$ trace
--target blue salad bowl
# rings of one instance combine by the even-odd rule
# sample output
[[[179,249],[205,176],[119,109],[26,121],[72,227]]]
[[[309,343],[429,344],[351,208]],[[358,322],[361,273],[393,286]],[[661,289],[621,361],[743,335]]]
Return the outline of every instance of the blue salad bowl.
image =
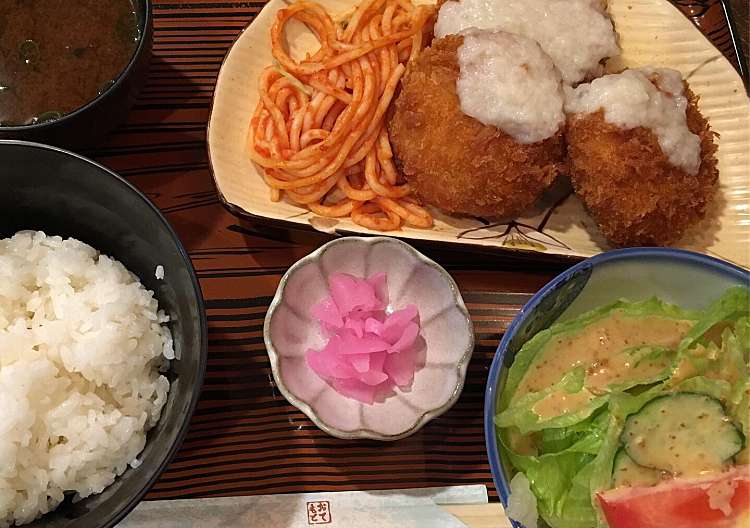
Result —
[[[503,390],[509,369],[518,351],[531,337],[555,323],[567,321],[592,309],[624,298],[633,301],[645,300],[654,297],[687,309],[704,309],[731,286],[750,286],[750,272],[733,264],[705,255],[687,251],[667,248],[631,248],[607,252],[583,261],[560,274],[536,293],[517,315],[502,338],[491,366],[486,387],[484,423],[486,444],[494,483],[503,504],[507,508],[510,491],[509,483],[513,473],[509,463],[501,459],[497,430],[493,420],[498,411],[498,401]],[[510,520],[514,528],[524,528],[520,523]]]

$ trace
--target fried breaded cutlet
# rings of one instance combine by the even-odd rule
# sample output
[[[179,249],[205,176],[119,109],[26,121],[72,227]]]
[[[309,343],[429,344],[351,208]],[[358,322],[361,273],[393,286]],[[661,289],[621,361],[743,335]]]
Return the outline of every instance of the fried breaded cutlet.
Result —
[[[700,166],[696,175],[691,175],[671,163],[662,151],[656,136],[651,130],[641,127],[625,130],[606,122],[602,111],[584,115],[572,115],[568,121],[567,136],[571,179],[575,190],[607,238],[618,246],[658,246],[670,244],[680,239],[687,229],[705,216],[707,207],[716,191],[718,175],[715,155],[717,148],[707,121],[698,110],[696,97],[685,84],[685,94],[688,101],[686,116],[689,130],[700,138]]]
[[[456,82],[459,75],[457,52],[463,41],[463,36],[450,36],[434,40],[408,68],[402,80],[401,89],[390,114],[388,129],[399,167],[416,195],[422,200],[447,212],[481,216],[506,217],[516,216],[532,205],[553,182],[564,167],[565,151],[562,130],[545,140],[531,144],[522,144],[498,128],[486,125],[462,112],[456,90]]]

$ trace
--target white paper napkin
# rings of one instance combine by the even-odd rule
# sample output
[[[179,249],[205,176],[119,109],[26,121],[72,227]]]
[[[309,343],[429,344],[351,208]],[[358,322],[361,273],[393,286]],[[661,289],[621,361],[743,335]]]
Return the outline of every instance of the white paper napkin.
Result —
[[[462,522],[440,508],[437,504],[483,504],[488,502],[486,487],[482,485],[403,490],[335,492],[175,500],[142,502],[117,528],[371,528],[467,528]]]

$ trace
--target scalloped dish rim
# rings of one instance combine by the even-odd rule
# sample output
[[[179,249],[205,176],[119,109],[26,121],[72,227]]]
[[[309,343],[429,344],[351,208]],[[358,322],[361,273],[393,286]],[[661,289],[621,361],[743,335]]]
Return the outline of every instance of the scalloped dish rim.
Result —
[[[275,383],[286,400],[301,411],[314,422],[316,426],[329,435],[342,439],[368,439],[386,441],[394,441],[410,436],[418,431],[431,420],[443,414],[455,404],[464,387],[468,365],[473,354],[475,339],[470,315],[456,282],[443,267],[408,244],[398,239],[390,237],[359,237],[354,236],[339,238],[332,240],[295,262],[282,277],[273,299],[269,306],[263,325],[263,335]],[[448,285],[453,295],[454,305],[465,318],[470,329],[467,348],[456,363],[457,383],[447,401],[440,406],[426,411],[419,415],[409,428],[397,434],[385,434],[369,428],[361,428],[349,431],[344,431],[329,425],[321,419],[309,404],[292,393],[286,386],[279,367],[280,355],[272,342],[270,325],[278,307],[282,304],[286,287],[292,275],[311,263],[319,261],[325,252],[330,248],[339,245],[352,243],[374,245],[384,243],[397,245],[404,248],[418,261],[437,270]]]

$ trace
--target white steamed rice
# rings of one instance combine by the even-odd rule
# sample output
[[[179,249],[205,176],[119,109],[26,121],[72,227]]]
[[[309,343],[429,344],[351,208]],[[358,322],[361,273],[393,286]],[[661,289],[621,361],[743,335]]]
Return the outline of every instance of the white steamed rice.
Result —
[[[169,320],[148,290],[122,264],[79,241],[27,231],[0,241],[0,527],[26,523],[55,508],[63,500],[65,491],[73,491],[81,498],[100,492],[130,465],[138,466],[137,456],[145,446],[145,432],[157,423],[169,389],[169,381],[159,372],[174,355],[171,334],[164,324]]]

